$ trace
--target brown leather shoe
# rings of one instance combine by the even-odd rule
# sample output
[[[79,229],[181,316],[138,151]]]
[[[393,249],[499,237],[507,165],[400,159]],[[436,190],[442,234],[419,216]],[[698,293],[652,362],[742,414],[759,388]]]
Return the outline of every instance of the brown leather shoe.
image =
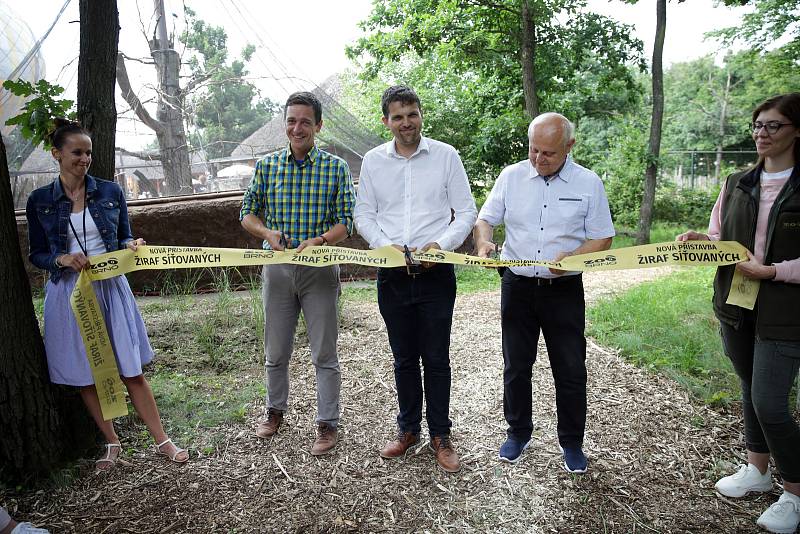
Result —
[[[379,454],[383,458],[388,459],[392,459],[404,456],[408,450],[419,442],[419,435],[409,432],[398,431],[398,434],[395,440],[389,441],[381,450]]]
[[[440,436],[431,438],[429,446],[435,454],[437,462],[440,468],[447,472],[452,473],[458,472],[461,468],[458,456],[454,449],[450,440],[449,436]]]
[[[267,419],[258,424],[255,432],[258,437],[263,438],[270,438],[278,431],[283,421],[283,412],[270,408],[267,415]]]
[[[310,453],[315,456],[323,455],[331,451],[337,445],[337,429],[324,422],[318,424],[317,437],[311,449]]]

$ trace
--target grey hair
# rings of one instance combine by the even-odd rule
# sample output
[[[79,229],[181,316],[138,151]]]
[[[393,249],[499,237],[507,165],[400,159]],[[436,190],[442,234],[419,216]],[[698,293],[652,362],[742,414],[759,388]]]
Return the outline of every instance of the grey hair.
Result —
[[[565,145],[574,139],[575,125],[561,114],[553,112],[547,112],[539,115],[532,120],[528,129],[528,136],[529,140],[533,136],[534,127],[542,123],[550,120],[557,119],[561,122],[562,138],[563,145]]]

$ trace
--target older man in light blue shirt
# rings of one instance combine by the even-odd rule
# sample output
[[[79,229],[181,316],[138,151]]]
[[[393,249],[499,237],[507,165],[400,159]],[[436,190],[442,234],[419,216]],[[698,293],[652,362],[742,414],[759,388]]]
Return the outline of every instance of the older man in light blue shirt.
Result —
[[[507,439],[500,449],[500,460],[518,462],[529,443],[532,431],[532,392],[531,377],[540,331],[544,335],[555,383],[559,442],[564,454],[564,467],[569,472],[584,473],[588,463],[582,449],[586,416],[586,377],[585,307],[581,273],[561,271],[544,267],[513,267],[502,274],[501,309],[504,364],[504,413],[508,424]],[[575,141],[573,125],[561,114],[547,113],[535,118],[529,129],[529,159],[507,167],[501,173],[479,214],[474,233],[477,255],[486,257],[498,248],[492,241],[493,227],[505,223],[506,238],[501,255],[502,259],[560,260],[567,256],[610,249],[614,231],[607,199],[602,182],[595,173],[575,163],[568,155]]]

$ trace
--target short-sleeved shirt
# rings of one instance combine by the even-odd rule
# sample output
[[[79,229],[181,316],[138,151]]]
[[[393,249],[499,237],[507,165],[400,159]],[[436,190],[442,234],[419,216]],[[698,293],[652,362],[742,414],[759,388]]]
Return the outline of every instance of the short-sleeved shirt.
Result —
[[[601,180],[595,173],[577,164],[569,156],[557,176],[546,178],[540,175],[530,161],[526,160],[507,167],[501,172],[480,212],[478,217],[494,227],[505,222],[506,239],[501,252],[501,259],[553,260],[558,253],[576,249],[586,240],[610,238],[615,235],[607,197]],[[548,268],[538,267],[511,267],[514,273],[522,276],[547,278],[556,277]]]
[[[319,236],[336,224],[345,224],[349,235],[353,229],[353,219],[352,212],[355,199],[353,184],[348,165],[344,160],[314,146],[301,163],[295,160],[289,147],[264,157],[256,163],[253,177],[243,199],[240,220],[250,213],[263,219],[267,228],[282,232],[291,239],[293,244]],[[270,248],[265,240],[262,247]]]

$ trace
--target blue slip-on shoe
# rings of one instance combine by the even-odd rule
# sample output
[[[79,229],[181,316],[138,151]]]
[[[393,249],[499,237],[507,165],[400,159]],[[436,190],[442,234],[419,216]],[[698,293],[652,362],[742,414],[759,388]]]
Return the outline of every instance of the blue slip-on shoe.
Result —
[[[501,446],[499,452],[499,460],[511,463],[517,463],[521,458],[522,454],[528,447],[530,443],[530,439],[524,441],[513,437],[508,437],[506,441]]]
[[[565,470],[570,473],[581,474],[585,473],[587,470],[588,461],[580,446],[563,446],[559,445],[559,449],[563,453]]]

